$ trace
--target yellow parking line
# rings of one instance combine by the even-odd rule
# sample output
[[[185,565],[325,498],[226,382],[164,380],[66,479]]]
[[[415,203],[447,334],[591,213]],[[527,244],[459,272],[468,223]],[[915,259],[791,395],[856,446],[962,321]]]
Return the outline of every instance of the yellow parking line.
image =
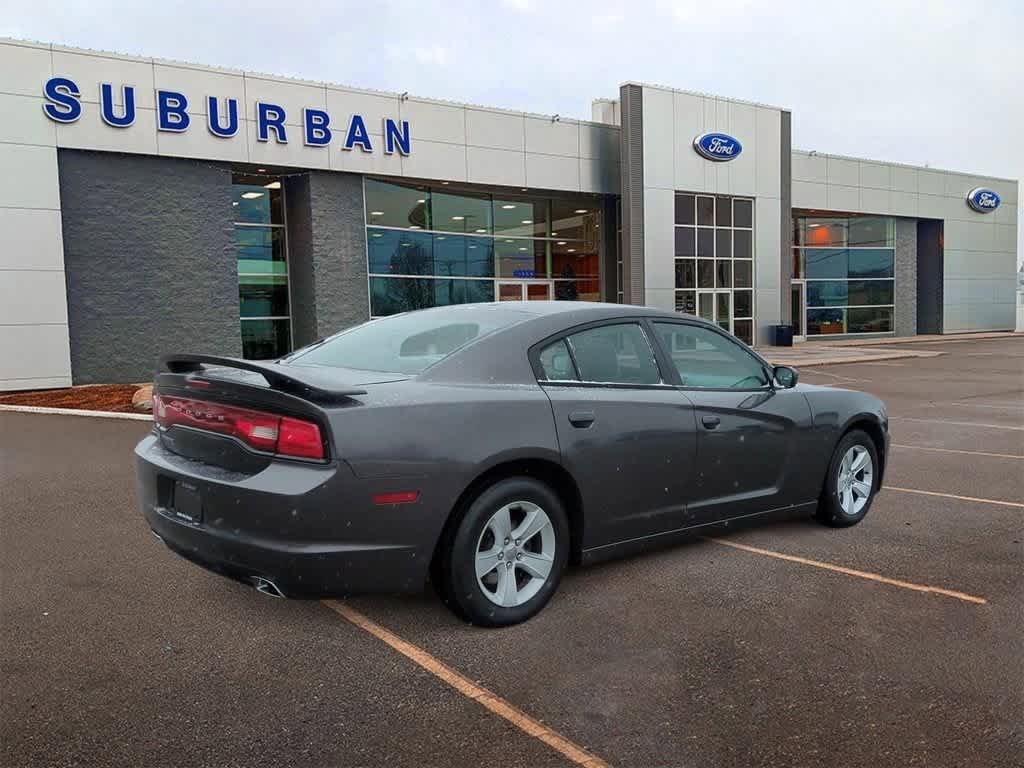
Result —
[[[878,574],[858,570],[801,557],[750,546],[720,538],[706,537],[708,541],[725,546],[786,561],[819,568],[847,575],[870,580],[915,591],[935,594],[949,597],[976,604],[986,604],[987,600],[983,598],[956,591],[889,578]]]
[[[913,422],[941,424],[970,427],[996,429],[1019,431],[1024,431],[1024,426],[1001,425],[995,424],[955,421],[936,419],[927,419],[910,417],[894,416],[889,416],[890,420],[906,421]]]
[[[947,449],[935,447],[903,444],[893,444],[892,447],[897,448],[941,452],[948,453],[974,455],[1019,460],[1024,460],[1024,455],[1009,454],[953,449]]]
[[[532,737],[537,739],[555,750],[572,763],[587,768],[609,768],[607,763],[531,717],[502,698],[475,683],[449,667],[426,651],[400,637],[344,603],[336,600],[324,600],[323,604],[356,626],[374,636],[465,696],[475,701],[492,713],[502,718]]]
[[[948,498],[966,501],[1020,508],[1024,508],[1024,503],[1008,501],[965,496],[947,493],[891,486],[884,486],[885,490]]]

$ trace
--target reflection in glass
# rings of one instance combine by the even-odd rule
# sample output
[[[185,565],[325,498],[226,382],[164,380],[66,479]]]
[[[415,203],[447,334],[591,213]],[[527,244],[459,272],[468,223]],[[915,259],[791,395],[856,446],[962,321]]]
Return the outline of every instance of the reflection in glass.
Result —
[[[726,197],[720,197],[716,199],[716,226],[721,227],[726,227],[731,226],[732,220],[731,211],[730,198]]]
[[[733,267],[734,287],[739,288],[747,288],[752,287],[752,273],[753,261],[733,261]]]
[[[526,237],[546,237],[548,233],[548,201],[522,198],[494,198],[493,203],[493,226],[495,234]],[[568,226],[562,230],[556,229],[560,237],[568,237],[566,230]]]
[[[465,280],[459,279],[370,277],[371,301],[371,314],[379,316],[438,306],[475,302],[488,302],[494,300],[494,282],[490,280]]]
[[[893,331],[893,307],[881,307],[859,308],[854,307],[847,310],[847,328],[849,333],[885,333]]]
[[[716,320],[719,326],[726,330],[730,330],[731,320],[731,294],[727,292],[715,292],[716,302]]]
[[[746,230],[733,230],[733,256],[737,259],[749,259],[753,257],[752,248],[752,231]]]
[[[550,277],[545,242],[523,239],[499,238],[494,240],[494,248],[497,267],[497,276],[502,277],[524,279],[545,278]]]
[[[694,260],[688,259],[677,259],[675,263],[675,288],[691,289],[696,287],[695,268],[695,264]]]
[[[748,320],[734,319],[734,329],[733,334],[748,345],[753,345],[752,333],[753,335],[753,320]]]
[[[240,324],[243,356],[245,359],[262,360],[278,358],[288,353],[291,347],[290,332],[290,322],[286,319],[262,320],[252,320],[242,319]]]
[[[807,309],[807,335],[816,335],[841,334],[846,332],[845,309]]]
[[[752,228],[753,224],[752,201],[750,200],[735,199],[733,202],[733,227]]]
[[[287,274],[287,268],[284,249],[285,229],[278,227],[236,227],[234,231],[239,273],[262,273]]]
[[[738,318],[753,318],[753,291],[749,290],[736,290],[733,295],[734,297],[734,315]]]
[[[714,260],[708,259],[702,259],[697,262],[697,271],[698,287],[703,288],[714,288],[715,275]]]
[[[805,249],[803,255],[806,277],[810,279],[845,279],[849,277],[875,278],[892,277],[894,273],[894,249]]]
[[[692,225],[696,223],[695,212],[695,199],[694,195],[678,194],[675,197],[675,224],[680,225]]]
[[[692,227],[675,227],[675,256],[679,258],[695,257],[696,253],[696,229]]]
[[[715,238],[713,229],[698,228],[697,233],[697,254],[698,258],[714,258],[714,246]]]
[[[493,232],[491,199],[488,194],[463,192],[458,194],[451,194],[434,191],[431,197],[431,230],[483,234]]]
[[[250,317],[288,316],[289,309],[287,275],[258,274],[256,275],[240,275],[239,280],[240,306],[240,317]]]
[[[732,288],[732,262],[729,260],[716,260],[716,287],[721,288]]]
[[[365,182],[365,199],[366,223],[372,225],[405,228],[415,227],[419,229],[430,229],[430,194],[427,189],[382,182],[367,178]]]
[[[683,312],[691,315],[696,313],[696,292],[691,290],[684,291],[676,291],[675,300],[675,308],[677,312]]]
[[[234,175],[232,186],[232,217],[235,222],[251,224],[283,223],[282,204],[282,192],[279,181],[274,182],[262,177]],[[276,183],[278,187],[270,188],[264,185]]]
[[[713,226],[715,222],[714,223],[715,199],[711,197],[698,196],[697,199],[697,224],[704,226]]]
[[[732,231],[728,229],[720,229],[715,232],[716,246],[716,258],[732,258]]]

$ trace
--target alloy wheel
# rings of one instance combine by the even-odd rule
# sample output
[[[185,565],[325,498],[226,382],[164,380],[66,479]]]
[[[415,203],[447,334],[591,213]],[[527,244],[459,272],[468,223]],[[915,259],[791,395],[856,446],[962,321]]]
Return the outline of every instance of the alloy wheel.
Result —
[[[478,585],[489,600],[502,607],[514,607],[524,604],[537,594],[548,578],[553,566],[556,547],[556,538],[554,528],[546,512],[537,504],[527,501],[514,501],[503,506],[491,516],[480,535],[476,548],[475,569]]]
[[[852,516],[858,515],[867,503],[873,490],[873,465],[870,453],[863,445],[853,445],[844,455],[839,468],[837,482],[837,493],[840,507],[845,515]]]

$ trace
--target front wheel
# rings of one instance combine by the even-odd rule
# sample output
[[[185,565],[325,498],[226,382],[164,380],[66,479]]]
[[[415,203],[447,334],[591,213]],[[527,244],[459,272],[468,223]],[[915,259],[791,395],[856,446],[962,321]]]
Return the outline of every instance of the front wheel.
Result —
[[[879,464],[876,447],[869,435],[858,429],[845,434],[838,444],[830,463],[817,514],[818,521],[833,527],[847,527],[860,522],[868,512],[876,491],[876,480]]]
[[[479,494],[467,509],[442,556],[442,589],[449,606],[473,624],[493,627],[510,625],[526,620],[541,610],[557,588],[568,558],[569,533],[566,515],[558,496],[547,486],[531,478],[515,477],[499,481]]]

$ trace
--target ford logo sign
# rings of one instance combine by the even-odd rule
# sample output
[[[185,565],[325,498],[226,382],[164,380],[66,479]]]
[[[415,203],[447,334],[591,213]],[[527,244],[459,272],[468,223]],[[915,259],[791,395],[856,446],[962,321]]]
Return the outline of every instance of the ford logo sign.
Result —
[[[976,211],[983,213],[989,213],[997,209],[1001,202],[1000,196],[993,190],[979,187],[972,190],[968,193],[967,200],[968,205]]]
[[[742,151],[742,144],[735,138],[723,133],[706,133],[698,136],[694,139],[693,144],[695,151],[705,158],[714,161],[727,161],[735,159]]]

